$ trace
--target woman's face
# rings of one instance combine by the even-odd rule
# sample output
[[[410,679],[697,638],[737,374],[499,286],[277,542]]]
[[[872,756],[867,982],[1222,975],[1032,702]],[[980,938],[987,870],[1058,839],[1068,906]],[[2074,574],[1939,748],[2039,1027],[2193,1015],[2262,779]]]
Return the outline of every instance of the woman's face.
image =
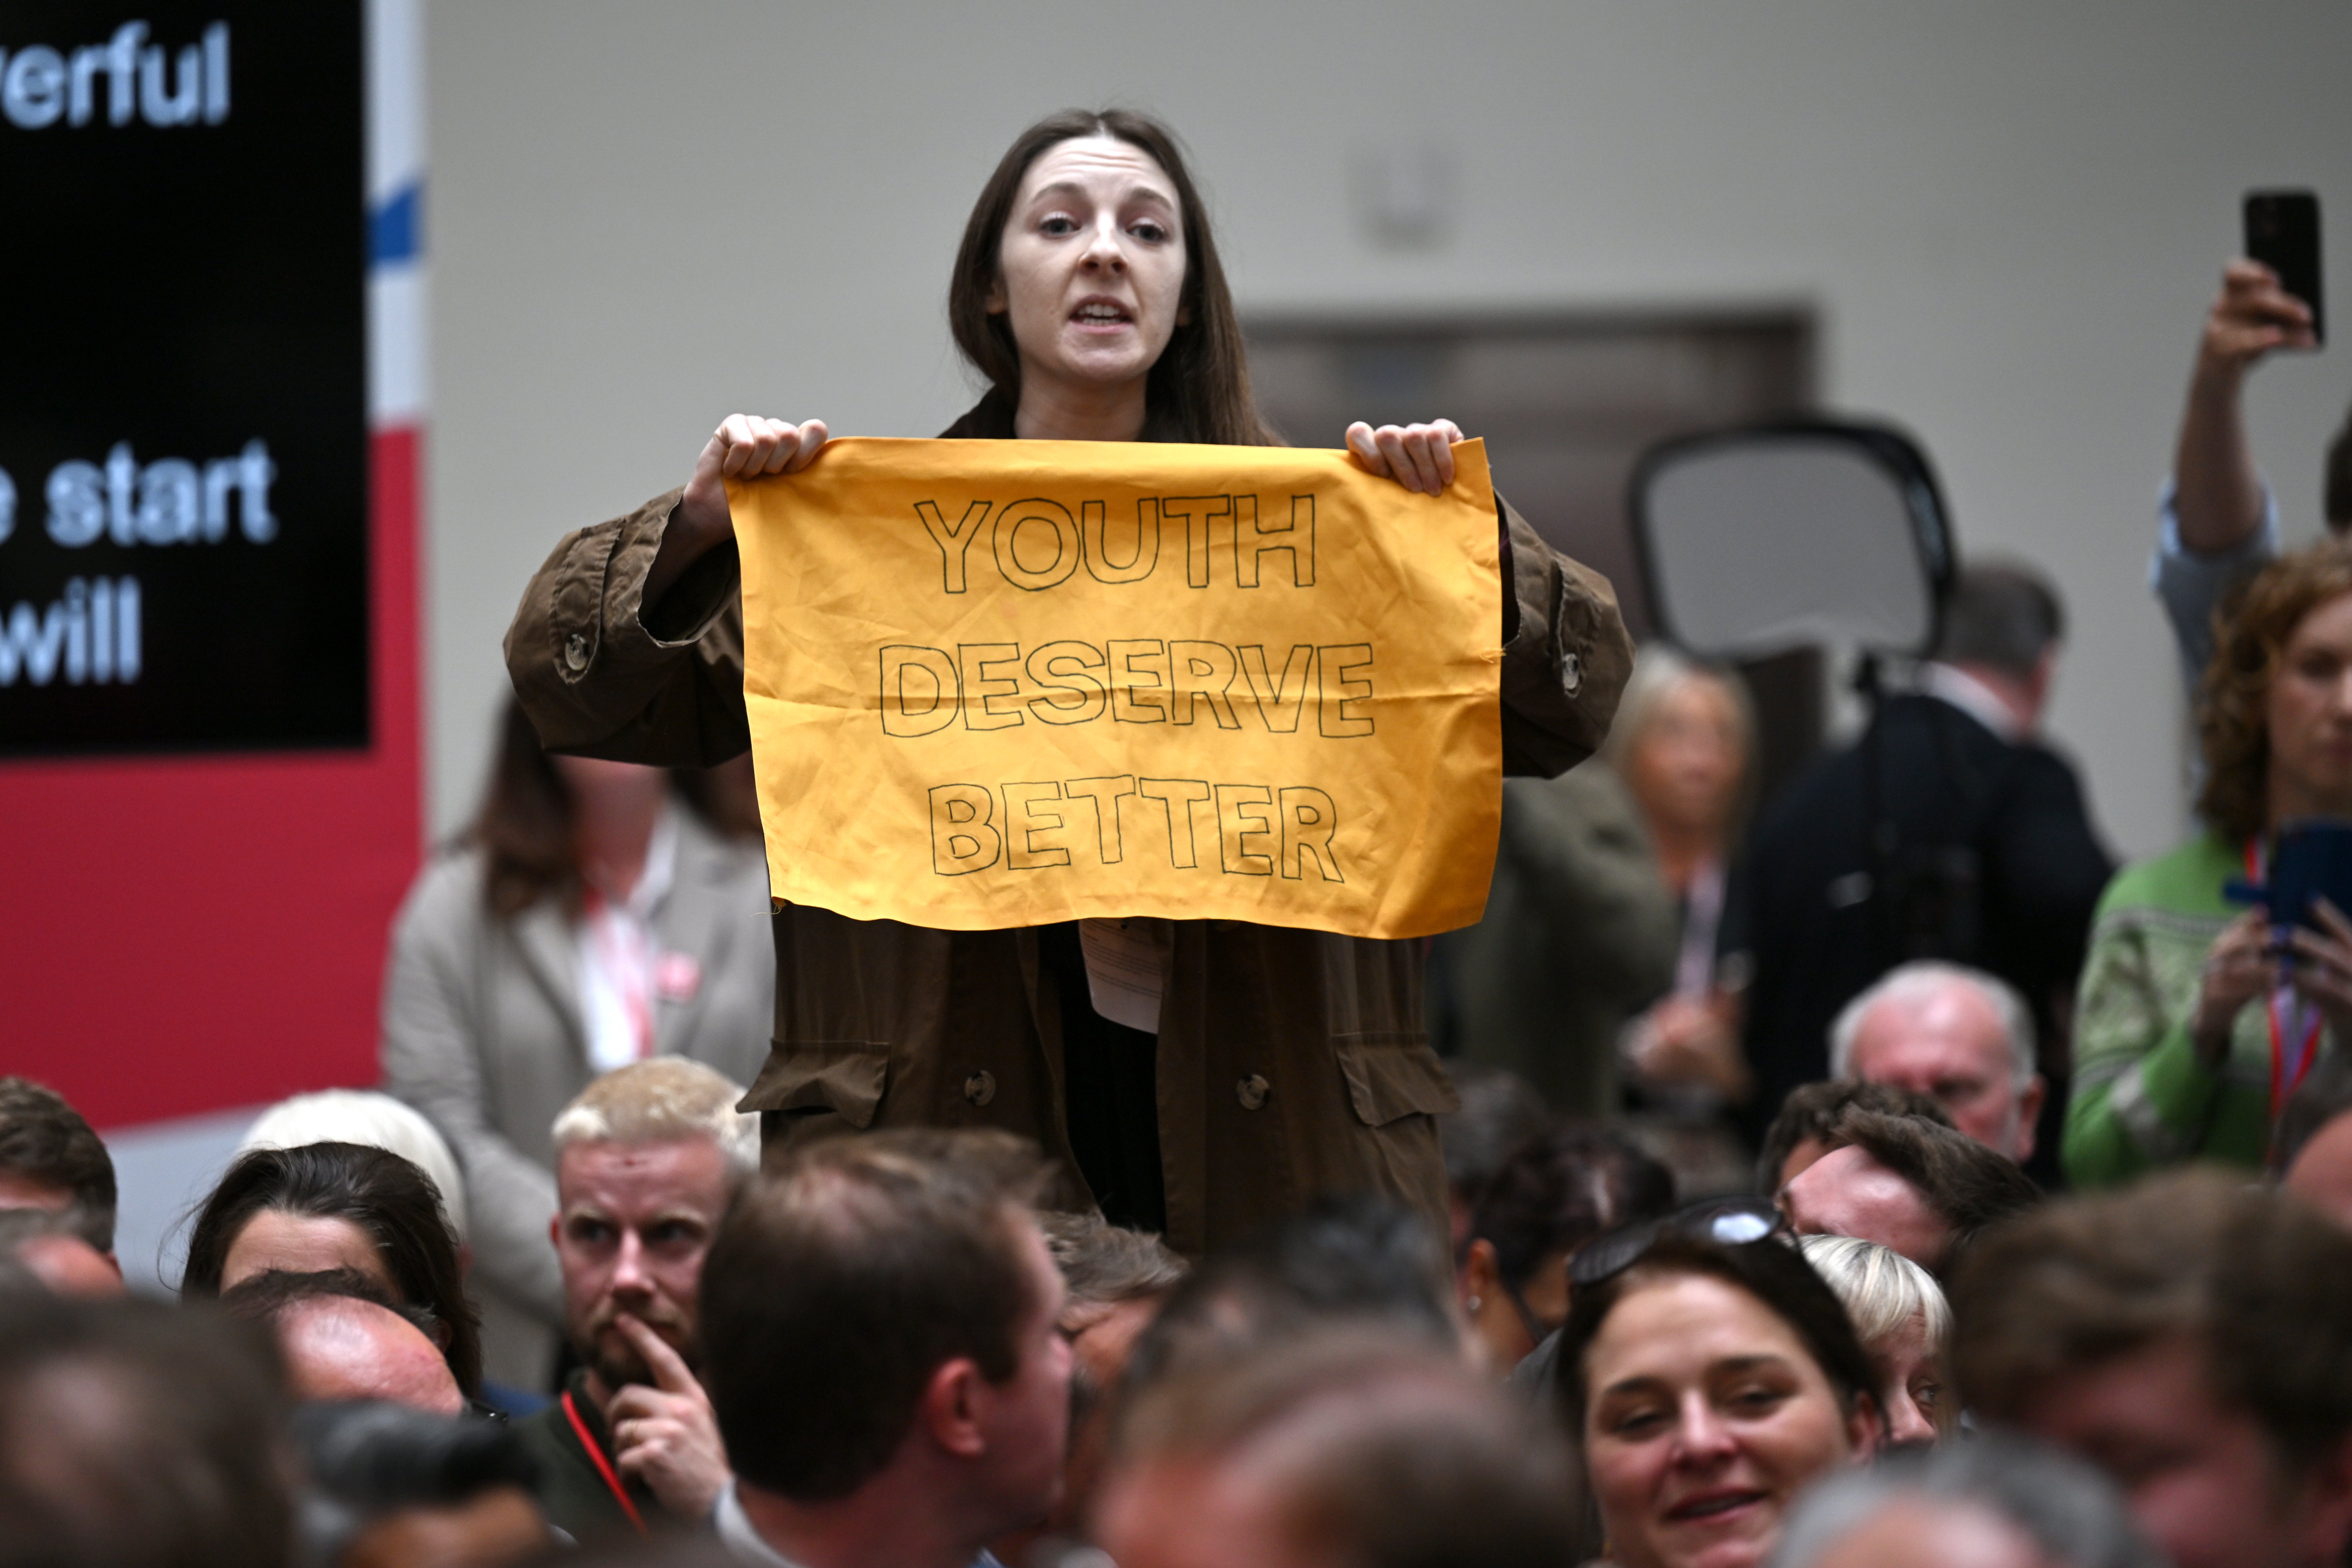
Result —
[[[221,1289],[226,1291],[247,1279],[270,1270],[304,1273],[346,1268],[357,1271],[397,1299],[399,1292],[373,1239],[362,1227],[347,1220],[266,1209],[252,1216],[231,1242],[222,1268]]]
[[[1688,833],[1720,834],[1727,823],[1746,766],[1736,706],[1730,694],[1712,676],[1694,675],[1675,682],[1658,702],[1645,729],[1633,743],[1628,760],[1628,784],[1652,821]]]
[[[1939,1436],[1938,1416],[1946,1409],[1942,1373],[1935,1345],[1930,1342],[1925,1317],[1916,1313],[1902,1326],[1864,1347],[1885,1393],[1886,1440],[1889,1445],[1933,1444]]]
[[[2352,811],[2352,593],[2326,601],[2307,613],[2291,633],[2265,696],[2273,807],[2287,816]]]
[[[1636,1286],[1621,1298],[1586,1352],[1585,1449],[1593,1489],[1608,1528],[1613,1561],[1631,1568],[1748,1568],[1769,1555],[1793,1498],[1828,1468],[1868,1457],[1875,1433],[1867,1405],[1849,1416],[1797,1332],[1754,1296],[1714,1277],[1678,1273]]]
[[[1006,312],[1022,364],[1024,384],[1102,390],[1121,386],[1146,375],[1185,316],[1181,304],[1187,258],[1180,208],[1173,185],[1157,162],[1139,147],[1113,137],[1096,136],[1064,141],[1042,153],[1026,172],[1000,243],[998,281],[989,299],[990,310]]]
[[[600,807],[646,806],[660,801],[669,786],[667,770],[648,765],[554,753],[550,759],[558,773],[575,798]]]

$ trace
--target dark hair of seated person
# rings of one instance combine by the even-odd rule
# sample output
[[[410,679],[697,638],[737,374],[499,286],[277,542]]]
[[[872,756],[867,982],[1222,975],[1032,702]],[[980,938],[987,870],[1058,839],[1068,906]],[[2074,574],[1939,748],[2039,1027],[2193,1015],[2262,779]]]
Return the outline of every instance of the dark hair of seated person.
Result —
[[[1979,1236],[1990,1227],[2041,1204],[2043,1193],[2016,1163],[1948,1126],[1914,1116],[1894,1115],[1849,1105],[1833,1124],[1830,1141],[1833,1147],[1857,1146],[1913,1187],[1953,1231],[1936,1274],[1945,1278]]]
[[[1001,1385],[1021,1371],[1023,1323],[1041,1309],[1024,1231],[1051,1171],[1031,1143],[1000,1130],[919,1128],[810,1142],[743,1191],[726,1215],[706,1258],[699,1299],[706,1385],[733,1471],[751,1485],[800,1502],[846,1498],[890,1463],[914,1420],[927,1383],[944,1362],[968,1356],[987,1382]]]
[[[2055,591],[2037,569],[2013,563],[1977,564],[1964,568],[1954,580],[1943,609],[1935,658],[1946,663],[1979,665],[2030,679],[2045,651],[2064,637],[2064,612]]]
[[[1360,1194],[1327,1197],[1255,1233],[1233,1247],[1211,1254],[1170,1296],[1158,1315],[1139,1337],[1129,1358],[1123,1385],[1130,1394],[1162,1377],[1220,1363],[1236,1354],[1337,1324],[1385,1327],[1448,1350],[1459,1349],[1460,1331],[1451,1305],[1452,1281],[1444,1243],[1420,1213],[1381,1194]]]
[[[515,1489],[535,1498],[540,1480],[537,1463],[510,1428],[501,1424],[436,1415],[387,1401],[320,1401],[299,1406],[289,1424],[289,1436],[309,1485],[301,1525],[309,1563],[338,1563],[369,1524],[383,1516],[415,1510],[459,1509],[499,1489]]]
[[[1272,1345],[1155,1386],[1127,1413],[1118,1471],[1248,1479],[1245,1493],[1207,1479],[1191,1495],[1213,1512],[1223,1499],[1245,1494],[1266,1535],[1314,1545],[1293,1559],[1364,1568],[1556,1568],[1591,1555],[1578,1551],[1578,1500],[1561,1480],[1576,1468],[1567,1447],[1538,1414],[1491,1386],[1456,1354],[1378,1328],[1339,1328],[1296,1344]]]
[[[1550,1127],[1555,1120],[1538,1092],[1521,1076],[1507,1069],[1457,1058],[1444,1059],[1445,1070],[1461,1101],[1460,1109],[1436,1117],[1449,1186],[1455,1200],[1465,1207],[1475,1203],[1481,1190],[1513,1152]]]
[[[289,1405],[275,1344],[257,1325],[229,1321],[209,1307],[176,1308],[150,1300],[66,1300],[37,1291],[0,1292],[0,1562],[18,1567],[104,1563],[109,1568],[242,1568],[292,1561],[293,1507],[278,1440]]]
[[[2308,1473],[2352,1433],[2352,1237],[2292,1196],[2207,1165],[2160,1173],[2134,1185],[2055,1202],[1986,1239],[1958,1271],[1950,1296],[1956,1323],[1950,1361],[1967,1408],[1990,1421],[2023,1422],[2071,1376],[2114,1363],[2171,1338],[2193,1343],[2217,1403],[2252,1416],[2280,1458],[2295,1473]]]
[[[1483,1238],[1494,1247],[1498,1273],[1512,1288],[1525,1288],[1545,1258],[1578,1248],[1599,1234],[1643,1220],[1663,1217],[1674,1209],[1675,1198],[1673,1173],[1623,1135],[1595,1126],[1570,1126],[1538,1136],[1517,1147],[1492,1175],[1478,1196],[1464,1246]]]
[[[25,1077],[0,1077],[0,1172],[66,1194],[70,1201],[65,1212],[70,1230],[101,1253],[113,1251],[118,1198],[116,1174],[108,1150],[85,1118],[56,1090]]]
[[[61,1236],[86,1241],[87,1237],[69,1214],[38,1208],[0,1209],[0,1257],[14,1257],[20,1247],[37,1238]]]
[[[1850,1105],[1887,1114],[1916,1116],[1947,1127],[1955,1125],[1948,1112],[1937,1100],[1906,1089],[1857,1079],[1826,1079],[1801,1086],[1786,1097],[1764,1136],[1757,1164],[1756,1189],[1766,1195],[1778,1194],[1780,1173],[1790,1155],[1803,1142],[1811,1141],[1829,1145],[1837,1120]]]
[[[396,1300],[366,1276],[352,1268],[314,1271],[268,1270],[243,1280],[219,1296],[221,1309],[232,1317],[273,1323],[297,1303],[332,1299],[354,1300],[383,1308],[419,1330],[436,1345],[446,1347],[446,1330],[430,1308]]]
[[[402,1302],[427,1309],[447,1331],[436,1338],[461,1391],[471,1400],[481,1391],[481,1355],[478,1314],[464,1294],[457,1243],[444,1216],[440,1195],[429,1177],[406,1159],[373,1146],[329,1142],[285,1149],[254,1149],[235,1161],[201,1208],[192,1228],[180,1293],[184,1300],[218,1298],[226,1260],[237,1237],[256,1215],[267,1211],[348,1222],[371,1237]]]
[[[1584,1360],[1612,1312],[1627,1295],[1666,1276],[1701,1276],[1717,1279],[1749,1295],[1789,1326],[1807,1350],[1831,1386],[1842,1411],[1850,1415],[1862,1396],[1879,1399],[1877,1378],[1840,1299],[1796,1249],[1776,1238],[1730,1246],[1667,1230],[1624,1269],[1574,1292],[1557,1363],[1559,1410],[1570,1434],[1581,1435],[1589,1396]]]

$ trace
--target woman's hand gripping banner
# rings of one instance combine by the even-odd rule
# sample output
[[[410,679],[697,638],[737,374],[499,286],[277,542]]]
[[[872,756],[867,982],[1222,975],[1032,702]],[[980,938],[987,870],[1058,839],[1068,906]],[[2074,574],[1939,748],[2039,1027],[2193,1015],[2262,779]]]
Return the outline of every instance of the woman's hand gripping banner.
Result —
[[[1455,447],[1456,482],[1433,497],[1364,473],[1344,451],[1153,444],[848,439],[832,442],[805,471],[727,487],[741,555],[748,706],[773,897],[845,914],[948,929],[1014,928],[1085,918],[1223,919],[1394,939],[1475,922],[1484,908],[1499,825],[1501,597],[1496,502],[1481,443]]]

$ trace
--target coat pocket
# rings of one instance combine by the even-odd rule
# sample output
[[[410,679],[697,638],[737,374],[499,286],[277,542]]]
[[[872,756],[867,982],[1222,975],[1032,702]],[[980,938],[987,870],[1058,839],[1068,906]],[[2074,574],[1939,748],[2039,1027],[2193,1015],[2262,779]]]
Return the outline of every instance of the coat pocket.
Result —
[[[805,1113],[833,1111],[850,1126],[862,1131],[872,1124],[888,1079],[889,1048],[886,1042],[866,1041],[794,1040],[772,1042],[768,1059],[738,1109],[746,1112]]]
[[[1439,1060],[1420,1031],[1364,1034],[1336,1037],[1332,1045],[1357,1118],[1369,1127],[1381,1127],[1414,1114],[1438,1115],[1459,1110],[1460,1100]]]

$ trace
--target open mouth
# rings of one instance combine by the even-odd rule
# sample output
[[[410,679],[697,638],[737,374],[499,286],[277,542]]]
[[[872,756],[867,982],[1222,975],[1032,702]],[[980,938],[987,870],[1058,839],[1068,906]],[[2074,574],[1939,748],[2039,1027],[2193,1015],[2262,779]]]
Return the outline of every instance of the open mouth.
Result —
[[[1070,318],[1073,323],[1086,328],[1108,328],[1132,324],[1132,314],[1125,308],[1113,301],[1100,300],[1087,300],[1078,306]]]
[[[1674,1522],[1704,1522],[1726,1517],[1763,1500],[1765,1493],[1750,1490],[1727,1490],[1705,1495],[1688,1500],[1667,1510],[1666,1519]]]

